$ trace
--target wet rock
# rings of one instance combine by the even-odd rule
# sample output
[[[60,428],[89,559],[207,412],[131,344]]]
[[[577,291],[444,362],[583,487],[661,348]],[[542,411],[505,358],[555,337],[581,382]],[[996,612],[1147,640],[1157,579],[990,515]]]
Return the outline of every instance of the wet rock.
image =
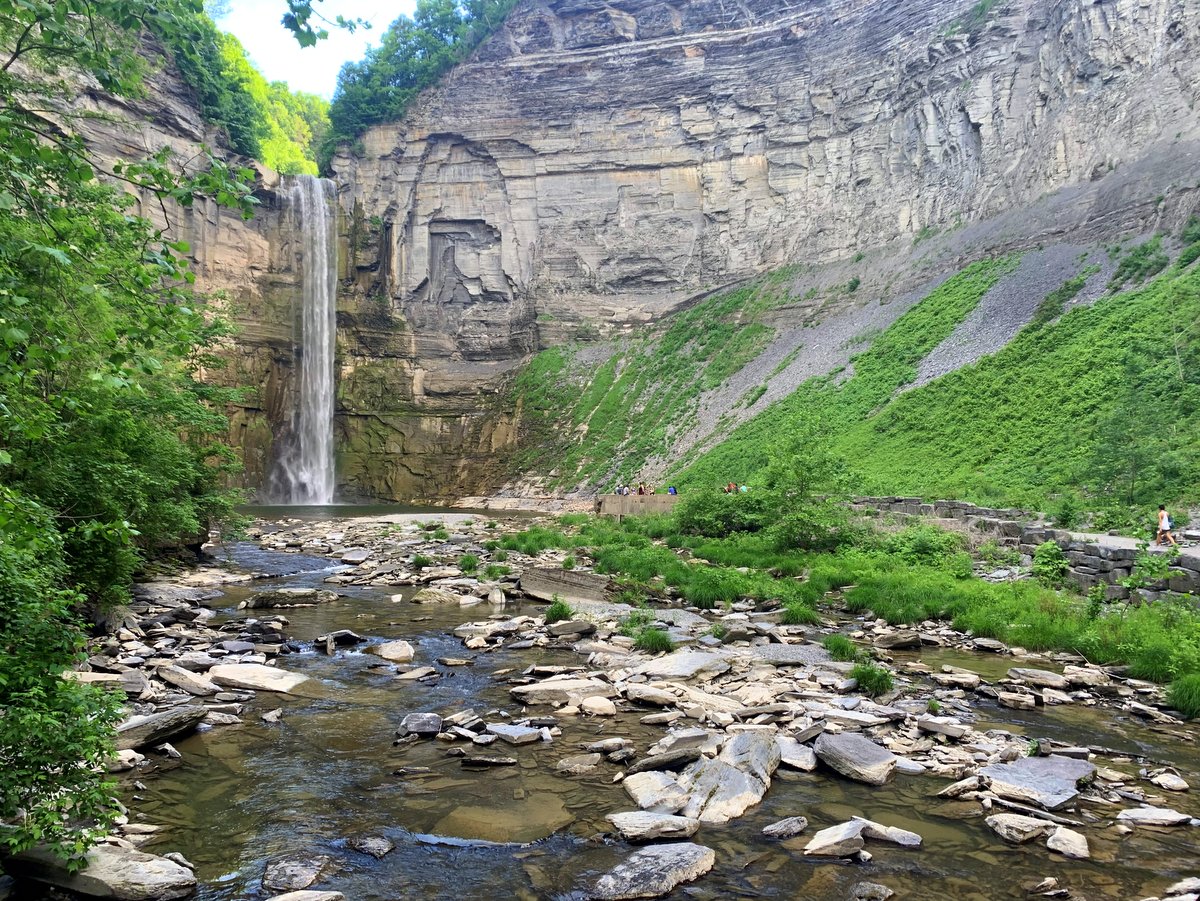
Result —
[[[220,664],[209,669],[209,677],[221,686],[287,693],[308,680],[308,676],[260,664]]]
[[[371,558],[373,553],[369,548],[361,547],[352,547],[343,549],[339,558],[341,563],[352,564],[360,564]]]
[[[622,838],[628,841],[650,841],[658,839],[675,839],[691,837],[699,830],[699,820],[687,817],[643,811],[612,814],[606,816]]]
[[[383,836],[374,835],[353,836],[347,840],[347,846],[354,850],[371,856],[377,859],[381,859],[393,850],[395,846],[391,840]]]
[[[996,697],[997,702],[1002,706],[1014,709],[1024,709],[1031,710],[1036,708],[1036,701],[1034,696],[1022,693],[998,691]]]
[[[582,713],[591,716],[615,716],[617,713],[617,708],[613,701],[607,698],[597,696],[594,696],[583,699],[579,706]]]
[[[828,827],[815,834],[805,847],[803,852],[806,856],[843,857],[851,856],[862,850],[865,844],[862,834],[862,823],[852,821]]]
[[[864,838],[892,843],[904,847],[919,847],[922,843],[922,839],[919,834],[897,827],[888,826],[860,817],[854,816],[851,821],[861,824]]]
[[[514,758],[510,757],[490,756],[476,756],[474,757],[465,757],[461,759],[460,764],[463,768],[470,768],[479,769],[497,767],[515,766],[519,762]]]
[[[628,768],[627,775],[658,770],[678,771],[701,758],[703,754],[699,748],[685,748],[677,750],[673,750],[658,754],[652,754],[640,760]]]
[[[1063,669],[1063,675],[1072,687],[1077,688],[1081,687],[1088,688],[1107,685],[1112,681],[1107,673],[1096,667],[1083,667],[1067,665]]]
[[[156,669],[156,675],[165,681],[197,697],[206,697],[218,693],[219,689],[211,680],[178,666],[166,666]]]
[[[1047,841],[1048,850],[1054,851],[1072,859],[1088,859],[1090,855],[1088,843],[1085,837],[1080,833],[1060,825],[1049,837]]]
[[[625,861],[599,878],[588,894],[588,898],[614,901],[618,899],[653,898],[666,894],[678,885],[699,878],[711,869],[715,861],[715,853],[709,848],[691,843],[674,843],[648,847],[638,850]]]
[[[326,590],[319,590],[312,588],[281,588],[273,590],[256,593],[238,605],[240,609],[257,609],[283,606],[306,605],[336,601],[338,596],[335,592]]]
[[[569,678],[548,679],[540,682],[516,686],[512,688],[510,693],[519,701],[526,704],[546,704],[577,703],[588,697],[597,696],[611,698],[616,692],[615,688],[609,683],[597,679]]]
[[[922,644],[920,636],[916,631],[906,630],[900,630],[876,636],[873,640],[875,646],[882,649],[897,650],[919,649]]]
[[[1055,825],[1044,820],[1026,816],[1006,813],[993,815],[986,818],[985,823],[1005,841],[1014,844],[1024,843],[1048,834],[1056,829]]]
[[[412,598],[412,603],[417,604],[452,604],[457,605],[461,597],[456,593],[436,588],[427,588],[420,589]]]
[[[719,755],[720,760],[753,777],[768,787],[773,774],[781,761],[781,753],[777,743],[775,733],[766,731],[740,732],[726,742]]]
[[[661,772],[651,771],[627,776],[622,783],[625,790],[636,805],[643,810],[661,813],[674,813],[684,807],[689,799],[687,792],[675,779]]]
[[[182,706],[146,716],[133,716],[118,726],[116,736],[116,746],[118,750],[133,750],[158,743],[175,736],[191,732],[206,716],[207,710],[200,706]]]
[[[437,675],[436,668],[425,666],[423,667],[417,667],[398,674],[394,678],[398,681],[417,681],[428,677]]]
[[[815,769],[817,765],[817,757],[812,748],[802,744],[792,737],[785,735],[777,735],[775,739],[780,752],[780,761],[781,765],[807,772]]]
[[[894,891],[883,885],[870,882],[859,882],[851,890],[851,901],[886,901],[895,895]]]
[[[333,860],[329,856],[304,853],[297,853],[281,856],[267,862],[262,882],[263,887],[275,891],[285,892],[306,889],[324,876],[331,867]]]
[[[996,653],[1005,653],[1009,650],[1005,644],[995,639],[989,638],[977,638],[972,641],[972,646],[978,650]]]
[[[1124,810],[1117,814],[1117,820],[1138,825],[1167,826],[1178,826],[1190,822],[1191,816],[1170,809],[1147,806]]]
[[[556,766],[556,771],[570,775],[583,775],[594,771],[602,759],[599,753],[576,755],[559,761]]]
[[[567,620],[553,623],[547,627],[548,633],[555,637],[581,637],[595,633],[596,629],[594,624],[585,620]]]
[[[350,647],[365,642],[365,638],[348,629],[340,629],[317,637],[315,643],[318,649],[329,655],[333,655],[338,647]]]
[[[1188,783],[1177,774],[1172,772],[1161,772],[1150,777],[1150,781],[1157,786],[1166,790],[1177,792],[1184,792],[1188,791],[1190,787]]]
[[[368,652],[394,663],[407,663],[413,661],[416,651],[410,642],[403,640],[394,640],[369,648]]]
[[[648,750],[650,755],[662,754],[668,751],[688,749],[698,749],[701,753],[712,756],[719,752],[722,742],[722,734],[698,727],[672,730]]]
[[[994,764],[980,769],[979,775],[990,780],[991,790],[1002,798],[1037,805],[1049,810],[1055,810],[1073,801],[1079,794],[1076,784],[1095,775],[1096,767],[1086,761],[1053,755],[1046,757],[1025,757],[1008,764]]]
[[[780,820],[763,828],[762,834],[770,838],[783,839],[791,838],[804,832],[808,826],[808,819],[802,816],[795,816]]]
[[[539,741],[541,737],[540,729],[523,726],[517,726],[505,724],[487,724],[486,731],[490,734],[495,735],[504,742],[513,745],[523,745]]]
[[[303,891],[291,892],[281,895],[273,896],[269,901],[346,901],[345,896],[339,892],[313,891],[305,890]]]
[[[924,732],[940,734],[956,739],[960,738],[968,732],[971,727],[960,722],[956,717],[924,715],[917,719],[917,728]]]
[[[166,901],[191,896],[198,882],[190,869],[165,858],[115,845],[99,844],[85,854],[86,868],[74,873],[68,872],[61,860],[44,848],[30,849],[5,860],[5,869],[13,874],[93,897],[123,899],[127,901]]]
[[[403,736],[413,734],[426,737],[434,736],[441,732],[443,721],[442,717],[436,714],[427,712],[411,713],[405,716],[396,734]]]
[[[681,810],[681,815],[696,818],[703,823],[716,824],[723,823],[740,816],[747,810],[761,801],[766,792],[767,784],[722,760],[704,758],[686,768],[681,775],[679,782],[689,794],[687,802]]]
[[[836,735],[821,733],[814,746],[817,757],[825,764],[848,778],[874,785],[883,785],[891,779],[897,764],[896,756],[864,736],[854,733],[844,733]]]
[[[1069,688],[1069,680],[1060,674],[1045,670],[1030,668],[1009,668],[1008,677],[1033,686],[1061,690]]]

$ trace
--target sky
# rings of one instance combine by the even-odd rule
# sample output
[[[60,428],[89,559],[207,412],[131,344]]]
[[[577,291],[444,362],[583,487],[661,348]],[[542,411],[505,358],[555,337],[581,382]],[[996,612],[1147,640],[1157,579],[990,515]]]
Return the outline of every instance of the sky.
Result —
[[[328,99],[333,95],[339,70],[345,62],[361,60],[368,45],[377,44],[387,26],[401,14],[412,15],[416,0],[322,0],[314,5],[317,12],[332,21],[338,15],[366,20],[373,26],[368,30],[358,29],[352,34],[328,25],[330,37],[309,48],[300,48],[293,36],[279,23],[286,9],[285,0],[228,0],[226,13],[216,20],[218,27],[235,35],[244,46],[251,60],[269,81],[286,81],[293,90],[317,94]]]

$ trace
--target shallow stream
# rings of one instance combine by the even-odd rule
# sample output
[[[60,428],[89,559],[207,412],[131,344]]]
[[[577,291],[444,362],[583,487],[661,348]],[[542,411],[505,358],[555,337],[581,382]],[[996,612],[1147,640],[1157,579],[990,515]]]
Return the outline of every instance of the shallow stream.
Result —
[[[452,608],[390,601],[391,591],[339,587],[340,602],[281,611],[306,651],[279,658],[279,666],[314,677],[292,696],[260,692],[247,708],[244,725],[216,728],[175,743],[183,758],[125,784],[125,798],[134,819],[166,827],[146,849],[158,853],[178,850],[196,866],[202,901],[264,898],[260,880],[269,858],[295,852],[329,854],[341,868],[313,888],[343,891],[348,899],[579,898],[578,888],[629,854],[629,846],[600,839],[606,814],[633,808],[607,761],[591,776],[560,776],[554,766],[591,740],[618,735],[633,739],[640,754],[664,732],[641,724],[637,710],[606,719],[565,719],[555,741],[513,748],[498,742],[484,752],[518,757],[518,767],[468,771],[436,740],[393,749],[394,730],[407,712],[516,711],[501,672],[544,663],[579,665],[586,662],[568,651],[470,652],[449,632],[462,622],[488,617],[491,607]],[[932,796],[946,783],[929,777],[899,777],[879,789],[845,780],[821,769],[810,775],[780,770],[762,805],[725,827],[703,827],[695,840],[716,850],[717,866],[707,877],[675,891],[675,898],[846,899],[858,881],[883,882],[902,898],[1024,899],[1024,886],[1052,875],[1087,899],[1145,897],[1186,875],[1198,875],[1196,829],[1137,829],[1127,837],[1099,824],[1085,828],[1094,858],[1070,862],[1040,844],[1007,846],[984,825],[976,802],[945,802]],[[989,727],[1122,750],[1173,763],[1193,786],[1200,788],[1200,758],[1193,728],[1160,732],[1099,710],[1065,706],[1028,711],[983,708]],[[871,841],[868,865],[805,858],[801,850],[813,832],[857,814],[920,833],[925,845],[915,852]],[[232,587],[211,604],[228,616],[247,594],[274,586],[322,586],[331,569],[328,559],[269,552],[243,543],[230,549],[229,566],[276,576]],[[418,649],[415,664],[436,666],[443,678],[433,684],[401,681],[374,655],[342,650],[334,658],[310,649],[316,635],[346,627],[375,641],[404,637]],[[794,814],[810,819],[807,834],[782,843],[761,837],[762,826]],[[925,655],[923,662],[989,670],[1007,660],[939,650]],[[393,840],[397,848],[380,860],[347,848],[346,839],[368,833]],[[1168,806],[1200,816],[1194,792],[1167,798]],[[428,776],[393,776],[398,767],[429,767]],[[439,657],[472,658],[473,666],[440,666]],[[281,721],[264,724],[259,715],[279,706]],[[1137,762],[1115,766],[1136,774]]]

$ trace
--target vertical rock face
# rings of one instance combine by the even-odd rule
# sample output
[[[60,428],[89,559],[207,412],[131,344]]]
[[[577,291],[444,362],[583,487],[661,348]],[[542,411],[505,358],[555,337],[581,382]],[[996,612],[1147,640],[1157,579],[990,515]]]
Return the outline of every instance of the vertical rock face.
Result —
[[[821,262],[879,245],[911,246],[915,235],[1020,209],[1051,192],[1076,192],[1040,234],[1115,234],[1132,225],[1134,212],[1163,188],[1195,179],[1200,132],[1191,109],[1200,91],[1200,12],[1184,0],[1001,0],[980,16],[975,0],[748,0],[736,5],[707,0],[534,0],[520,4],[504,27],[438,87],[424,93],[402,122],[373,129],[362,139],[363,153],[335,160],[348,227],[341,322],[341,475],[366,493],[396,497],[476,493],[492,487],[515,437],[515,412],[503,403],[507,380],[529,352],[589,330],[621,329],[669,309],[698,292],[789,262]],[[1008,235],[1009,244],[1038,236]]]

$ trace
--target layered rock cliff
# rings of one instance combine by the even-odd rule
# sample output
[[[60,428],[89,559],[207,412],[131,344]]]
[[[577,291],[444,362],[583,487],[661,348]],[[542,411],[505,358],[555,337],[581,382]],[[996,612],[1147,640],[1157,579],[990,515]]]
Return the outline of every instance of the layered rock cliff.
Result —
[[[1185,207],[1182,197],[1200,180],[1200,133],[1193,110],[1200,88],[1200,11],[1184,0],[768,0],[665,2],[650,0],[521,2],[500,31],[411,108],[404,121],[369,131],[359,152],[334,161],[348,227],[343,252],[346,281],[340,316],[340,479],[367,494],[400,498],[487,492],[498,484],[519,432],[519,415],[506,390],[512,374],[536,347],[633,328],[705,290],[790,262],[825,263],[882,247],[907,258],[916,239],[938,230],[994,221],[975,246],[957,248],[958,260],[1051,239],[1094,240],[1144,230]],[[899,294],[914,282],[911,270],[885,289]]]

